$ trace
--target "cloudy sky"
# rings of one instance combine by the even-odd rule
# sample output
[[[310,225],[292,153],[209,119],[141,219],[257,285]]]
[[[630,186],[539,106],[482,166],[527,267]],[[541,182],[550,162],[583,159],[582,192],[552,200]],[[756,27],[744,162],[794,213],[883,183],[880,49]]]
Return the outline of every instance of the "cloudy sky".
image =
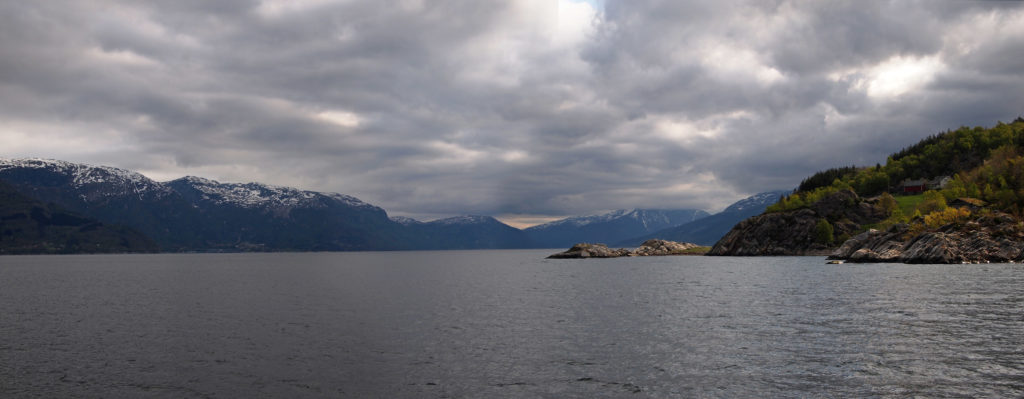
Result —
[[[353,195],[397,214],[425,219],[462,214],[491,214],[515,224],[621,208],[699,208],[714,212],[738,199],[760,191],[791,188],[813,171],[835,166],[884,162],[885,156],[928,135],[960,126],[990,125],[1024,115],[1024,9],[1019,2],[924,1],[837,1],[479,0],[186,0],[151,2],[90,0],[0,1],[0,157],[43,157],[129,168],[161,181],[192,174],[229,182],[255,181]]]

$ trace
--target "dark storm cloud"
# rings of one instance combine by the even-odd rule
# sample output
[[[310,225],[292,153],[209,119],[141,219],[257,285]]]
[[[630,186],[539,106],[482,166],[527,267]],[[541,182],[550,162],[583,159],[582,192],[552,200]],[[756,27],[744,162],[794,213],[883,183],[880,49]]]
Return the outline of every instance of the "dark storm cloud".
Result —
[[[963,125],[987,125],[1024,113],[1024,66],[1018,54],[1024,46],[1024,11],[1012,2],[748,2],[606,1],[604,11],[569,0],[372,2],[356,0],[235,1],[117,2],[113,1],[19,2],[0,5],[0,135],[7,144],[0,156],[42,156],[135,168],[164,179],[192,173],[228,181],[253,180],[352,194],[399,214],[441,216],[464,213],[542,215],[580,214],[625,207],[696,207],[715,210],[748,193],[792,187],[815,170],[841,165],[883,163],[886,155],[929,134]]]

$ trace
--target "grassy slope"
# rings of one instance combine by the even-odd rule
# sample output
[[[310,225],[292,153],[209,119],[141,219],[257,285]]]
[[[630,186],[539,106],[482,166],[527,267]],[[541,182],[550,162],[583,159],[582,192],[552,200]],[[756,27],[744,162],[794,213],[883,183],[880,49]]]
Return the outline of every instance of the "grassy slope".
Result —
[[[924,199],[924,195],[918,194],[919,195],[895,196],[897,204],[904,215],[913,215],[914,212],[918,205],[922,203]]]

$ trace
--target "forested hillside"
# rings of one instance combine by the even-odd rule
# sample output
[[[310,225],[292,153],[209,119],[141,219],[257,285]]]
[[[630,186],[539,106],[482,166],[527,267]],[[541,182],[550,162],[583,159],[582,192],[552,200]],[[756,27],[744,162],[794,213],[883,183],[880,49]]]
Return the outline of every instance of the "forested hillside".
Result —
[[[929,137],[890,156],[885,165],[878,164],[873,167],[842,167],[819,172],[803,181],[795,194],[782,198],[779,203],[769,207],[767,212],[777,212],[805,207],[833,192],[843,189],[851,189],[862,197],[873,197],[887,192],[898,193],[899,184],[908,179],[932,179],[943,176],[952,177],[940,191],[946,201],[962,198],[974,198],[987,202],[990,208],[1020,216],[1024,206],[1024,119],[1019,118],[1012,123],[1000,123],[990,128],[962,128]]]
[[[840,167],[818,172],[803,181],[797,191],[767,208],[764,214],[740,224],[717,244],[710,253],[718,255],[812,254],[842,245],[833,255],[839,258],[869,261],[939,262],[1021,260],[1024,255],[1024,149],[1024,119],[1018,118],[1011,123],[998,123],[992,127],[964,127],[928,137],[889,156],[885,164],[866,167]]]

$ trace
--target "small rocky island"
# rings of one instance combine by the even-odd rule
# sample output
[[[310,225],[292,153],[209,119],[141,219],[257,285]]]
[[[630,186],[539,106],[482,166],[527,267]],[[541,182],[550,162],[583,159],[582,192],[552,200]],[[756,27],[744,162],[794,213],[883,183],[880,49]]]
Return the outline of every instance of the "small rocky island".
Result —
[[[710,248],[691,243],[682,243],[657,239],[652,239],[644,242],[638,248],[631,250],[626,248],[612,249],[603,244],[578,243],[566,251],[548,256],[549,259],[609,258],[624,257],[647,256],[696,255],[704,255]]]

